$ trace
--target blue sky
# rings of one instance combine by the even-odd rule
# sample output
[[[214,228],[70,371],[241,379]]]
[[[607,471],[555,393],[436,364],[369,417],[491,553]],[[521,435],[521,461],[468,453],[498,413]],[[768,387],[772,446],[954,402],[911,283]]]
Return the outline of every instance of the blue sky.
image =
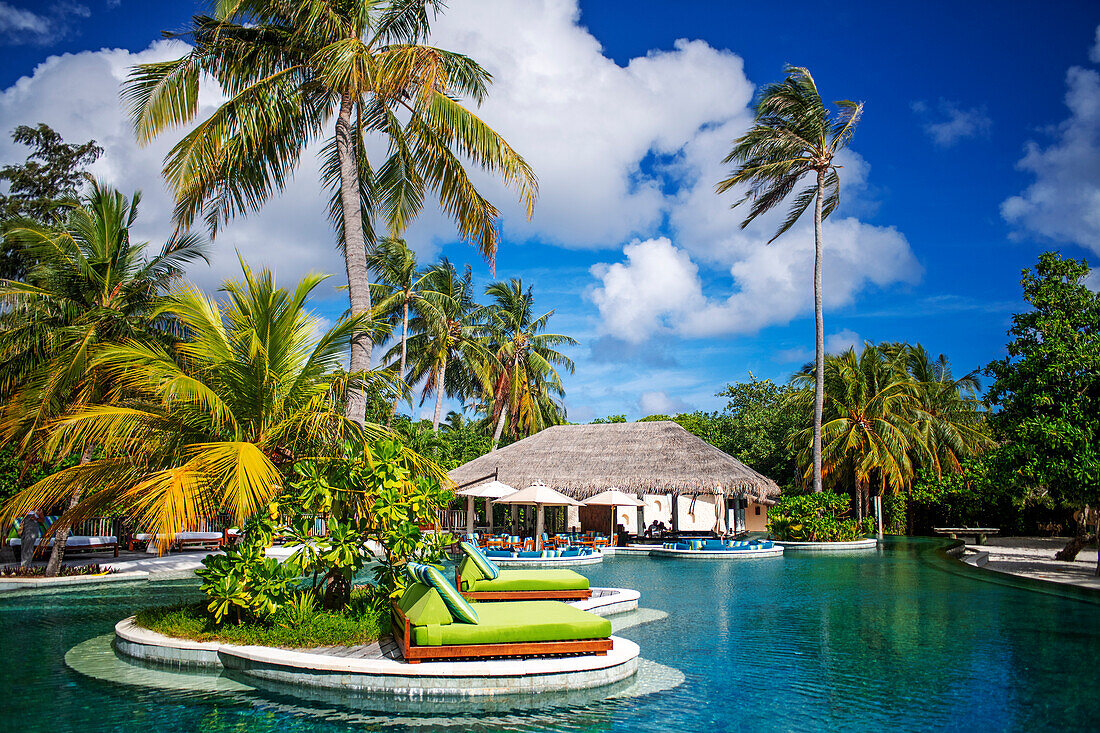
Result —
[[[738,214],[712,192],[728,142],[748,126],[748,104],[757,86],[780,78],[785,62],[810,67],[826,99],[861,99],[867,106],[844,170],[844,203],[826,231],[826,334],[833,349],[866,339],[921,341],[930,351],[947,353],[959,372],[975,368],[1002,354],[1011,313],[1020,309],[1019,273],[1047,248],[1095,262],[1100,250],[1100,5],[1090,2],[970,4],[948,3],[740,4],[545,0],[454,0],[437,26],[436,43],[472,54],[495,75],[493,96],[480,113],[534,163],[543,191],[534,221],[524,222],[511,194],[487,178],[483,184],[505,212],[505,239],[497,259],[497,277],[520,277],[534,286],[539,308],[557,310],[553,328],[578,337],[577,374],[565,378],[570,419],[722,407],[714,392],[750,374],[783,380],[813,353],[807,228],[801,228],[768,247],[773,221],[737,232]],[[117,105],[117,86],[132,62],[177,56],[181,48],[157,42],[161,30],[180,28],[201,4],[95,0],[21,2],[0,0],[0,130],[45,120],[73,141],[96,137],[108,150],[94,172],[126,190],[144,190],[143,235],[163,238],[171,206],[159,178],[159,160],[174,138],[139,150]],[[234,249],[275,268],[285,282],[311,268],[341,273],[323,215],[314,164],[310,158],[284,196],[258,215],[232,224],[218,237],[213,270],[191,274],[208,287],[234,272]],[[473,266],[481,282],[489,281],[488,269],[437,212],[428,211],[407,236],[426,262],[441,254]],[[333,320],[343,310],[333,289],[315,303],[318,314]],[[0,161],[14,160],[20,152],[3,140]]]

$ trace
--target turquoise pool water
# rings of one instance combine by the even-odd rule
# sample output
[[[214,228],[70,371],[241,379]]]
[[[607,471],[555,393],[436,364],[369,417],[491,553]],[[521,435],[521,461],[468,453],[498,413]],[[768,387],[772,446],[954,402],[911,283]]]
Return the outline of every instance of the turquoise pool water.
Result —
[[[269,731],[274,732],[419,729],[619,731],[895,730],[1088,730],[1100,726],[1100,676],[1095,665],[1100,652],[1100,605],[981,581],[934,555],[934,542],[893,541],[877,553],[855,557],[790,556],[773,560],[734,562],[620,557],[581,569],[597,585],[634,587],[642,592],[642,606],[667,611],[668,618],[621,632],[641,645],[643,656],[683,672],[686,681],[674,689],[636,698],[575,705],[547,695],[540,709],[464,716],[367,714],[332,704],[306,703],[275,693],[179,692],[120,685],[86,677],[67,668],[62,658],[74,645],[109,632],[117,620],[145,606],[170,602],[195,594],[194,582],[113,585],[92,591],[28,595],[0,600],[0,655],[5,669],[0,719],[10,731]]]

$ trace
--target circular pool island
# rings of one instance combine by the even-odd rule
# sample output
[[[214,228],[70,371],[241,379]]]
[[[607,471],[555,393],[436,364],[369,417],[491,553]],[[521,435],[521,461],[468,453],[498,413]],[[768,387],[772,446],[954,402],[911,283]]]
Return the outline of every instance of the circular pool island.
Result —
[[[837,553],[873,551],[878,548],[878,540],[874,538],[866,538],[858,540],[843,542],[815,542],[775,540],[775,544],[782,547],[786,553],[800,552],[805,553]]]
[[[400,647],[389,638],[356,647],[329,647],[299,650],[196,641],[166,636],[137,625],[133,616],[119,622],[115,628],[115,648],[119,654],[141,663],[217,671],[228,670],[239,676],[289,685],[328,689],[351,690],[362,693],[386,693],[404,697],[472,697],[525,694],[597,688],[623,681],[637,673],[640,647],[630,640],[612,635],[612,648],[604,655],[584,655],[546,658],[424,662],[410,665],[401,656]]]

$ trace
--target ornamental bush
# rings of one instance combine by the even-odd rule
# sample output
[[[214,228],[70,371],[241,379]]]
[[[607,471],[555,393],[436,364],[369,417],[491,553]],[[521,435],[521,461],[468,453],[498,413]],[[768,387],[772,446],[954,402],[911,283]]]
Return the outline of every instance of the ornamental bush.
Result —
[[[771,537],[777,540],[831,542],[843,542],[861,539],[873,530],[873,519],[869,517],[859,521],[847,515],[850,507],[849,497],[831,492],[784,495],[769,513],[768,530]]]

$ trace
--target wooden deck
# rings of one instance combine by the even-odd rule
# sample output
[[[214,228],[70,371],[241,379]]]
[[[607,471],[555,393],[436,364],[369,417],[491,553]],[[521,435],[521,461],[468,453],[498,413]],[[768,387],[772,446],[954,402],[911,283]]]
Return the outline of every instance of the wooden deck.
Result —
[[[297,650],[301,651],[335,657],[378,660],[387,659],[400,661],[404,659],[400,645],[394,639],[392,635],[387,635],[374,642],[360,645],[350,645],[328,646]]]

